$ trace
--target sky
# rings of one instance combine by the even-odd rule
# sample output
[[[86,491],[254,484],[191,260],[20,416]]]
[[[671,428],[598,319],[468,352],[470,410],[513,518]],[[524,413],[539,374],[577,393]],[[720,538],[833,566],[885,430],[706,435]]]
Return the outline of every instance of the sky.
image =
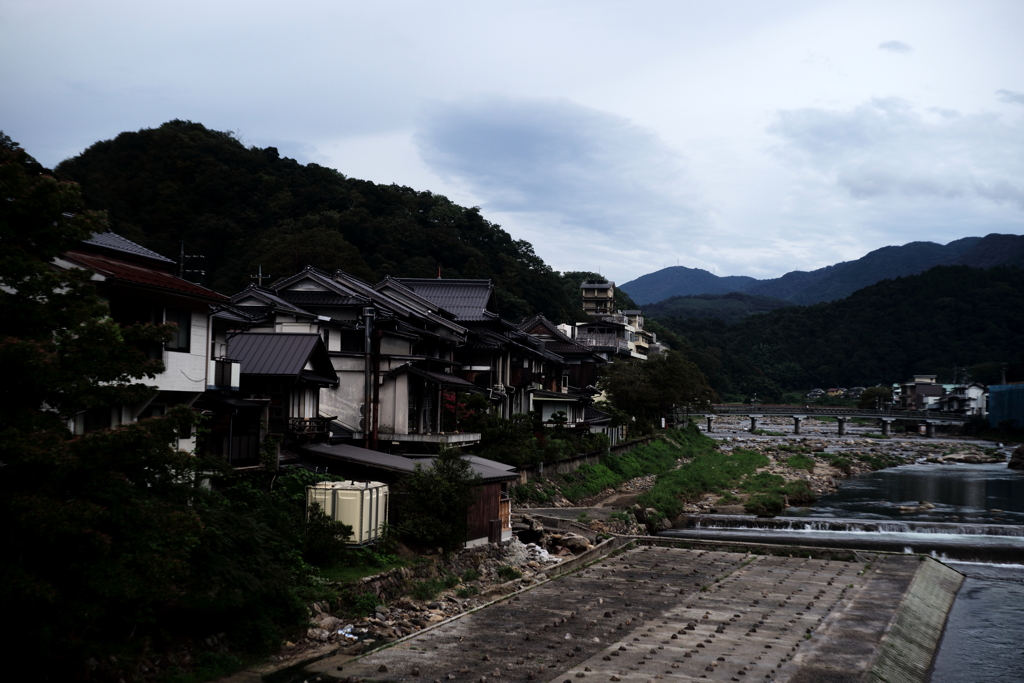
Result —
[[[440,193],[465,206],[475,206],[517,239],[526,239],[555,270],[597,270],[619,284],[673,264],[762,279],[857,258],[876,248],[922,240],[942,243],[992,233],[1024,234],[1024,1],[839,2],[786,0],[463,2],[305,0],[275,1],[0,0],[0,129],[50,168],[99,141],[180,118],[236,134],[247,146],[276,146],[282,155],[335,168],[347,176]]]

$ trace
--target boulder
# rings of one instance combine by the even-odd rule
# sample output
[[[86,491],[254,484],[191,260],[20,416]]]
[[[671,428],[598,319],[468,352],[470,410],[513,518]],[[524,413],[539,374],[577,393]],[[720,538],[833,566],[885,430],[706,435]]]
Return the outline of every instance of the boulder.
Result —
[[[558,542],[562,546],[568,549],[574,554],[578,554],[584,552],[592,547],[590,541],[585,537],[569,533],[571,534],[564,534]]]
[[[1007,466],[1011,469],[1018,470],[1024,470],[1024,445],[1020,445],[1014,450]]]

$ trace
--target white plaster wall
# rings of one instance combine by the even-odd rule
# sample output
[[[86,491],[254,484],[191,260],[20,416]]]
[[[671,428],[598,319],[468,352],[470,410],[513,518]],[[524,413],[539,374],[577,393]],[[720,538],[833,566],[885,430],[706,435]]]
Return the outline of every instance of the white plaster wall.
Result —
[[[192,312],[191,322],[190,352],[164,351],[165,371],[154,379],[159,390],[165,391],[204,392],[207,384],[208,356],[208,334],[209,316],[204,312]]]

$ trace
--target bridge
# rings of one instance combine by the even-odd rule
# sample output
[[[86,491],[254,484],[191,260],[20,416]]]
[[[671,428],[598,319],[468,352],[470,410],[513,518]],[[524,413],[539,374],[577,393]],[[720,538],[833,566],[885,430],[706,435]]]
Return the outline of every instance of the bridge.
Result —
[[[880,420],[883,436],[890,436],[892,422],[899,420],[911,420],[925,423],[926,437],[935,437],[935,425],[954,424],[961,424],[971,420],[972,416],[952,412],[921,410],[887,409],[880,410],[836,407],[823,407],[771,405],[746,405],[742,406],[718,404],[705,411],[691,411],[690,415],[702,415],[707,421],[707,433],[713,432],[713,421],[715,417],[725,415],[739,415],[747,417],[751,420],[750,432],[755,431],[758,427],[758,419],[769,416],[780,416],[791,417],[794,421],[794,434],[801,434],[801,421],[810,417],[830,417],[838,420],[838,436],[846,435],[846,421],[852,418],[866,418]]]

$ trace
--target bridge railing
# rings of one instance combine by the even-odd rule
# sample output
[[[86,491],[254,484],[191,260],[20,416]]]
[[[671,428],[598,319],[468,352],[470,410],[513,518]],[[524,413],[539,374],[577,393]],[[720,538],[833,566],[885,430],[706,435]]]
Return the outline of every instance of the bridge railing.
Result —
[[[895,409],[884,409],[880,410],[837,407],[809,407],[769,405],[747,406],[723,405],[712,405],[709,411],[691,411],[691,414],[744,415],[796,415],[842,417],[868,417],[902,419],[967,421],[971,418],[963,414],[943,411],[930,411]]]

